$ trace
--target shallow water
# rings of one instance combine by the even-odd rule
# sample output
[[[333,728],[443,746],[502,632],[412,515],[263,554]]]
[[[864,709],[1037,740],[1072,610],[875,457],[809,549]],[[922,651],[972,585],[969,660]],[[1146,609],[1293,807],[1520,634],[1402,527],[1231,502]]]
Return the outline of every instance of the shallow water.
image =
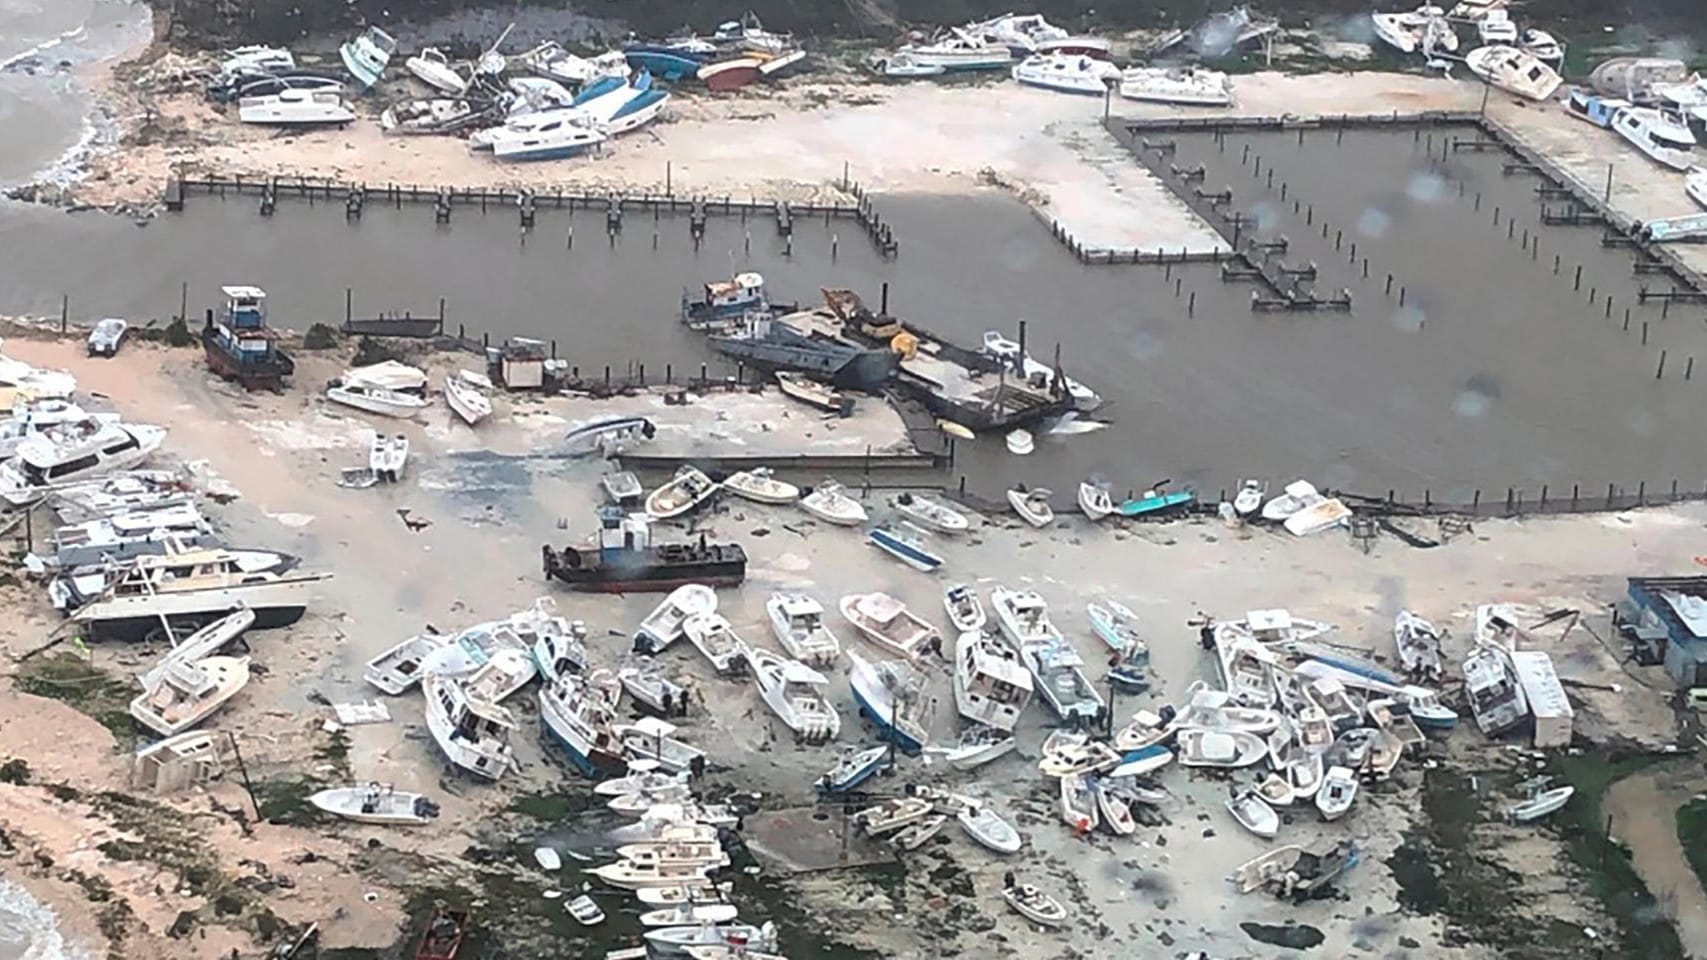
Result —
[[[35,900],[19,886],[0,877],[0,960],[90,960],[90,954],[66,944],[55,928],[55,916],[52,910]]]

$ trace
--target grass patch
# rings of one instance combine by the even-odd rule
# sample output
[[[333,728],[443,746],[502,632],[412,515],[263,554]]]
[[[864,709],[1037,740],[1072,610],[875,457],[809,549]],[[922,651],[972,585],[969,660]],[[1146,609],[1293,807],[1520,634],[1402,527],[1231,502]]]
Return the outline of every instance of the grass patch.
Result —
[[[526,817],[544,823],[557,823],[593,809],[593,796],[589,793],[536,793],[518,795],[510,803],[507,812]]]
[[[1678,839],[1685,857],[1700,884],[1707,890],[1707,800],[1695,799],[1676,810],[1676,827]]]
[[[137,726],[127,710],[138,690],[134,685],[96,666],[69,649],[41,654],[21,664],[15,678],[16,688],[26,693],[62,702],[93,718],[122,741],[135,737]]]
[[[312,753],[312,773],[298,777],[275,777],[254,783],[254,795],[260,818],[269,823],[302,826],[325,822],[327,818],[307,800],[312,794],[324,788],[349,784],[353,777],[349,762],[350,742],[346,732],[341,728],[316,744]]]

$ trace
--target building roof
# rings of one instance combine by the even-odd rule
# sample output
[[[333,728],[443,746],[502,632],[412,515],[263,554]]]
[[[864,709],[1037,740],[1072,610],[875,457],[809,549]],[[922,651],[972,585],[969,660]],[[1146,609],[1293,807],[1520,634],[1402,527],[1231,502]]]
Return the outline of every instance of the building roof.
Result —
[[[1664,623],[1671,636],[1687,635],[1699,639],[1707,639],[1707,577],[1690,576],[1686,577],[1629,577],[1630,590]]]

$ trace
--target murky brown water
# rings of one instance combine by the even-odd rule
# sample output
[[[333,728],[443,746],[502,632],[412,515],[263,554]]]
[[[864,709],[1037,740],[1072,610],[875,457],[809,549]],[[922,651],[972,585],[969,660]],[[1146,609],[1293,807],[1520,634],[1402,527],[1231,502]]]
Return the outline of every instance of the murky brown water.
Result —
[[[1707,956],[1707,896],[1683,855],[1677,837],[1675,810],[1692,797],[1695,790],[1678,782],[1674,771],[1660,769],[1645,771],[1619,781],[1610,787],[1602,806],[1613,819],[1613,836],[1629,847],[1635,869],[1678,928],[1679,937],[1690,957]]]

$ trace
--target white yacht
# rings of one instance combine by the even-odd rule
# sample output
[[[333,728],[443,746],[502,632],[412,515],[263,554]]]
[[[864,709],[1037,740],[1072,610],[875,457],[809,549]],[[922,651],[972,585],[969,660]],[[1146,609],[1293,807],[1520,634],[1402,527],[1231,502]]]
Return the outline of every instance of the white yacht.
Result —
[[[955,650],[954,693],[957,710],[963,718],[1011,733],[1032,695],[1032,677],[1013,650],[978,630],[960,633]]]
[[[76,404],[62,399],[42,399],[15,406],[10,417],[0,421],[0,458],[8,458],[15,455],[18,446],[24,439],[52,429],[73,425],[83,425],[84,430],[104,422],[117,423],[120,419],[119,414],[91,414]]]
[[[1657,109],[1631,106],[1620,108],[1613,116],[1612,129],[1653,161],[1674,170],[1686,171],[1692,168],[1694,136],[1683,123]]]
[[[961,32],[990,44],[1007,46],[1012,57],[1024,57],[1036,52],[1040,44],[1068,39],[1070,35],[1065,29],[1052,25],[1041,14],[1018,14],[1008,13],[990,20],[971,23],[961,28]]]
[[[433,47],[426,47],[416,56],[405,59],[405,67],[416,79],[441,92],[457,97],[465,95],[471,82],[472,69],[466,65],[459,66],[452,63],[444,53]]]
[[[166,436],[166,429],[151,425],[98,422],[69,424],[54,430],[36,434],[20,441],[14,457],[0,465],[0,496],[14,506],[26,506],[59,488],[142,464],[157,451]]]
[[[1494,45],[1479,47],[1466,55],[1465,61],[1470,70],[1486,82],[1496,87],[1529,99],[1548,100],[1562,83],[1562,79],[1554,69],[1530,53],[1510,46]]]
[[[559,117],[518,131],[497,133],[490,138],[489,146],[497,160],[509,162],[534,161],[566,158],[584,153],[597,147],[607,139],[606,135],[577,113],[574,117]]]
[[[298,558],[290,554],[261,550],[233,550],[220,547],[187,548],[175,541],[168,540],[162,553],[141,555],[151,558],[186,558],[206,569],[216,569],[240,576],[275,575],[287,573],[299,564]],[[127,564],[107,562],[64,568],[48,583],[48,594],[55,608],[63,612],[67,612],[98,598],[115,582],[120,579]]]
[[[1008,68],[1012,61],[1012,55],[1007,46],[988,43],[961,30],[951,30],[945,35],[924,44],[911,44],[898,48],[896,54],[906,54],[913,63],[926,67],[937,67],[950,72]]]
[[[345,378],[328,385],[325,398],[333,402],[378,415],[400,418],[411,418],[430,405],[423,397],[378,386],[364,381]]]
[[[748,649],[745,653],[755,682],[765,703],[800,739],[810,743],[820,743],[834,739],[840,731],[840,717],[823,692],[829,681],[824,675],[797,660],[784,658],[762,649]]]
[[[507,740],[515,724],[509,711],[500,705],[478,697],[469,691],[461,681],[428,674],[421,679],[428,729],[441,750],[455,766],[488,780],[498,780],[513,764],[514,758]]]
[[[774,636],[790,656],[805,663],[822,666],[833,663],[839,654],[840,646],[838,639],[824,623],[824,609],[821,603],[806,594],[788,593],[774,593],[767,599],[766,609]]]
[[[1445,18],[1445,12],[1439,6],[1423,5],[1411,11],[1396,13],[1371,13],[1372,26],[1378,38],[1406,54],[1435,51],[1454,52],[1458,49],[1458,37]]]
[[[1066,93],[1104,97],[1120,76],[1120,70],[1108,61],[1080,55],[1039,53],[1029,56],[1011,69],[1011,76],[1019,84]]]
[[[1120,74],[1118,92],[1123,98],[1137,101],[1196,106],[1232,106],[1234,99],[1231,83],[1225,73],[1193,66],[1169,67],[1130,67]]]
[[[312,586],[329,575],[301,573],[243,573],[221,552],[201,550],[138,558],[114,569],[104,593],[78,607],[71,617],[97,638],[140,639],[179,624],[198,626],[227,615],[234,607],[247,606],[257,616],[253,628],[264,629],[293,625],[305,612]]]
[[[1046,600],[1032,590],[1018,591],[998,586],[992,591],[991,602],[1000,630],[1016,648],[1028,643],[1042,642],[1061,639],[1062,635],[1049,618]]]
[[[240,98],[238,105],[239,120],[245,124],[302,127],[335,125],[344,126],[356,119],[350,104],[335,90],[288,88],[275,94]]]

